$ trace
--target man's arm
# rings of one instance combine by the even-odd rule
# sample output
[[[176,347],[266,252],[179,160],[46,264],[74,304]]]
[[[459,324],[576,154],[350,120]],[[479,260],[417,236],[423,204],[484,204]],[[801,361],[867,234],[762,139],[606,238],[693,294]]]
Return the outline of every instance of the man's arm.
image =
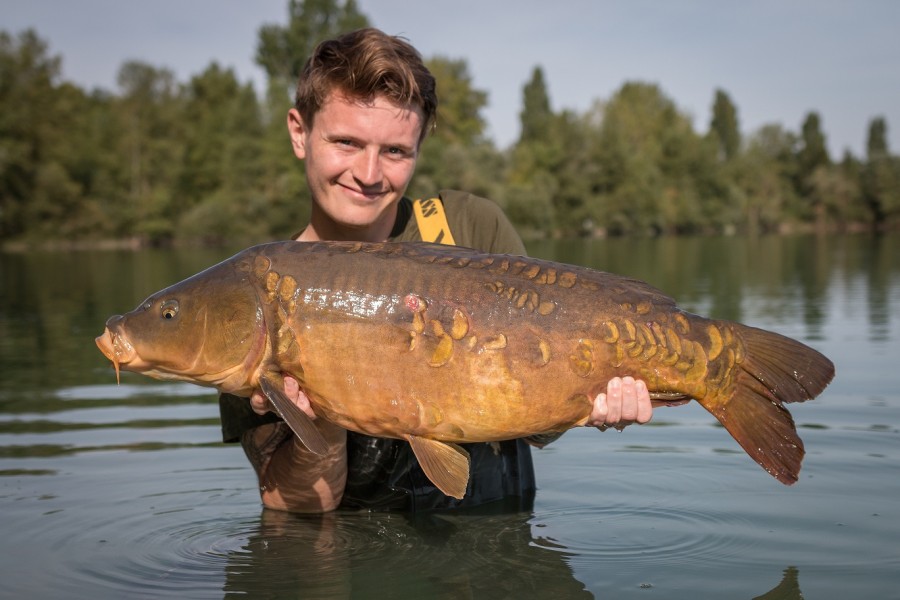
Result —
[[[241,443],[258,477],[261,500],[266,508],[303,513],[321,513],[336,509],[341,501],[347,476],[346,430],[321,419],[316,419],[308,400],[295,379],[285,376],[285,393],[297,403],[298,407],[310,416],[330,448],[323,457],[308,451],[285,424],[280,422],[263,425],[247,431],[241,436]],[[261,393],[255,391],[250,401],[254,411],[261,415],[270,409],[268,401]]]

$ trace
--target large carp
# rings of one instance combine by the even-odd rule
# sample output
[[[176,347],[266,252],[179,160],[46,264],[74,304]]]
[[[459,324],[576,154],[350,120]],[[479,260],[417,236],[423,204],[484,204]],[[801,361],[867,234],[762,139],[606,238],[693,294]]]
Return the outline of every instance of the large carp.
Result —
[[[253,247],[194,276],[150,296],[132,312],[110,318],[96,344],[115,367],[162,379],[187,381],[243,396],[261,388],[310,451],[324,453],[324,442],[309,418],[282,394],[283,375],[294,376],[310,398],[316,414],[347,429],[371,435],[408,440],[429,479],[446,494],[462,498],[468,482],[468,454],[454,442],[496,441],[564,430],[587,423],[593,399],[615,375],[632,375],[646,382],[653,398],[665,403],[694,399],[714,415],[752,458],[783,484],[796,482],[804,450],[785,403],[814,399],[832,379],[835,367],[825,356],[801,343],[778,334],[727,321],[708,319],[679,310],[672,299],[642,281],[575,266],[517,256],[493,255],[458,247],[402,243],[278,242]]]

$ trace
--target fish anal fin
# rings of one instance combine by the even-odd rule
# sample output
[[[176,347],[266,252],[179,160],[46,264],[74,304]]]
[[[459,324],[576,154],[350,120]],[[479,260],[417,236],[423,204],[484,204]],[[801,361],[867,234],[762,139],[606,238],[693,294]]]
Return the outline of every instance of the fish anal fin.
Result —
[[[469,478],[469,455],[465,450],[456,444],[421,437],[413,435],[405,435],[405,439],[409,442],[416,457],[421,467],[433,484],[445,494],[461,500],[465,495]]]
[[[260,388],[273,405],[277,412],[307,449],[320,456],[327,454],[329,447],[326,441],[309,416],[297,407],[287,396],[284,392],[284,382],[281,376],[272,374],[262,375],[259,380]]]

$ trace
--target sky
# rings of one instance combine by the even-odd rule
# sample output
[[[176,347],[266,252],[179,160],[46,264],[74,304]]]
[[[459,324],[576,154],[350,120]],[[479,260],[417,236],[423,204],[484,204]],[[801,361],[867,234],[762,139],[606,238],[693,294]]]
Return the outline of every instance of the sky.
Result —
[[[846,149],[863,158],[869,125],[875,116],[887,119],[889,149],[896,155],[900,148],[900,0],[627,0],[455,0],[451,2],[406,2],[399,0],[356,0],[373,26],[408,39],[426,57],[438,56],[466,60],[475,88],[488,92],[488,105],[484,111],[489,135],[501,149],[518,138],[523,88],[537,65],[543,69],[553,110],[587,111],[596,101],[608,100],[627,80],[654,83],[693,121],[696,132],[707,131],[716,89],[726,91],[737,108],[740,128],[746,136],[771,123],[797,133],[809,111],[818,112],[832,158],[839,161]],[[101,88],[115,92],[117,71],[126,60],[137,60],[173,71],[181,83],[202,72],[212,61],[233,69],[239,79],[264,90],[265,74],[254,62],[258,30],[263,24],[286,24],[288,0],[77,0],[0,0],[0,29],[13,34],[32,27],[49,46],[49,53],[62,57],[62,78],[86,89]]]

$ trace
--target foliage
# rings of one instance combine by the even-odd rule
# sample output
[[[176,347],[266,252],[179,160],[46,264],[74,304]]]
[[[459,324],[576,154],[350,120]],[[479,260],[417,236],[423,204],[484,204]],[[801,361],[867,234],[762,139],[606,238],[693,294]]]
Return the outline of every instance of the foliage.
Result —
[[[741,138],[737,115],[737,109],[726,92],[722,90],[716,90],[710,131],[716,137],[720,159],[727,161],[734,159],[740,150]]]
[[[288,22],[286,26],[274,25],[263,26],[260,31],[256,57],[256,62],[265,69],[270,79],[280,84],[285,89],[290,90],[296,81],[303,66],[317,44],[324,40],[332,38],[343,32],[368,26],[368,20],[358,9],[354,0],[288,0]]]
[[[287,24],[262,27],[255,56],[269,77],[262,99],[251,86],[214,62],[186,82],[177,81],[171,71],[135,61],[121,65],[117,91],[85,90],[61,80],[62,61],[34,31],[0,34],[0,235],[4,241],[132,239],[152,245],[187,239],[217,243],[229,240],[259,241],[290,236],[308,221],[310,203],[302,164],[294,157],[285,127],[292,85],[308,53],[320,40],[369,23],[353,0],[289,1]],[[423,143],[410,196],[429,196],[444,188],[462,189],[497,200],[525,236],[555,236],[784,230],[801,227],[844,229],[858,225],[883,229],[900,226],[900,159],[887,148],[887,124],[881,116],[871,120],[866,157],[846,155],[836,164],[829,156],[819,114],[810,111],[797,133],[773,124],[741,136],[737,106],[724,90],[715,90],[707,133],[696,131],[690,118],[656,84],[630,81],[583,113],[553,109],[543,70],[537,65],[522,89],[521,136],[510,148],[498,150],[486,135],[487,94],[475,86],[465,60],[437,57],[426,60],[438,83],[439,105],[437,128]]]
[[[871,121],[867,143],[867,161],[861,172],[862,196],[871,213],[873,223],[876,227],[883,226],[888,219],[897,217],[900,213],[900,157],[891,155],[887,145],[887,125],[883,117],[878,117]]]

